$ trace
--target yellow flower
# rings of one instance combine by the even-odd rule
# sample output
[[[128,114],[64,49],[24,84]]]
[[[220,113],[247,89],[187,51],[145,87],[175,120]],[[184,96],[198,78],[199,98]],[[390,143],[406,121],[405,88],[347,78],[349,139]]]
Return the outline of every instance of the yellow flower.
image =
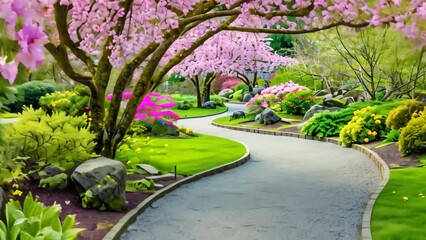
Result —
[[[422,197],[423,195],[423,193],[419,193],[418,196]]]
[[[374,130],[372,133],[373,136],[376,136],[377,134],[376,130],[375,132]]]
[[[372,132],[370,131],[368,131],[368,135],[372,135]]]
[[[12,195],[17,196],[21,196],[23,192],[17,189],[17,190],[12,191]]]
[[[51,107],[54,108],[56,105],[56,103],[51,103]]]
[[[11,186],[14,188],[19,188],[19,185],[15,183]]]
[[[366,137],[364,140],[365,143],[368,143],[369,141],[368,137],[367,139]]]
[[[371,114],[371,116],[373,119],[376,115],[375,114]]]
[[[141,150],[141,148],[137,148],[136,147],[135,152],[140,152]]]
[[[128,160],[126,164],[128,165],[132,163],[130,160],[129,161]]]
[[[408,201],[408,197],[406,196],[405,195],[402,199],[404,200],[402,201]]]
[[[375,123],[376,124],[378,125],[382,123],[381,122],[380,120],[376,120]]]
[[[356,111],[354,111],[354,115],[356,116],[359,112],[358,110]]]

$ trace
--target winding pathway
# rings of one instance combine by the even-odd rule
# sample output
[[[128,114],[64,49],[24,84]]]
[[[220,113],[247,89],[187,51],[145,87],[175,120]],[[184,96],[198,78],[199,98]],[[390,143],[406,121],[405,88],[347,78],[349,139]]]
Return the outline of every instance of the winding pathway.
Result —
[[[183,186],[162,198],[139,216],[137,221],[131,225],[121,239],[128,240],[142,239],[147,240],[171,239],[182,240],[217,240],[247,240],[254,239],[271,240],[286,239],[293,240],[316,239],[320,240],[347,239],[358,240],[358,232],[364,207],[370,193],[373,192],[379,182],[379,172],[370,160],[362,154],[354,150],[341,147],[329,143],[286,137],[257,134],[224,129],[215,127],[210,124],[215,117],[181,120],[179,124],[193,129],[197,132],[229,138],[246,144],[251,150],[251,160],[239,167]],[[242,105],[228,104],[230,110],[225,115],[243,107]]]

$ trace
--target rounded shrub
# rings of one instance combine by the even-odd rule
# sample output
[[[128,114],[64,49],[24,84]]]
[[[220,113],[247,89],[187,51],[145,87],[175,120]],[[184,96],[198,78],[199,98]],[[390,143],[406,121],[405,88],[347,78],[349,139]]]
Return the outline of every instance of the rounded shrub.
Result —
[[[402,130],[399,139],[399,150],[402,154],[404,156],[408,155],[412,153],[421,152],[426,152],[426,106],[423,111],[418,114],[414,112],[412,118]]]
[[[39,102],[39,98],[49,93],[52,93],[56,91],[56,87],[53,84],[39,81],[32,81],[16,86],[18,91],[17,96],[17,101],[14,103],[8,106],[11,112],[22,112],[24,106],[31,106],[35,109],[38,109],[40,107]]]
[[[278,98],[273,94],[264,94],[262,95],[256,95],[246,103],[246,110],[247,114],[257,114],[263,111],[264,109],[269,108],[274,109],[272,110],[279,108],[281,100]]]
[[[282,104],[282,109],[288,113],[291,114],[300,115],[304,115],[312,106],[316,104],[315,99],[311,90],[299,90],[296,92],[291,92],[286,95],[283,99]]]
[[[350,147],[354,143],[368,143],[375,140],[387,135],[386,125],[385,124],[386,116],[378,113],[377,108],[369,106],[359,110],[355,111],[353,117],[349,123],[343,127],[340,133],[340,139],[344,146]]]
[[[49,114],[55,111],[62,111],[66,113],[66,115],[73,116],[80,116],[84,114],[89,112],[90,108],[88,107],[89,103],[90,97],[86,95],[80,95],[80,92],[75,92],[66,91],[64,92],[57,92],[51,93],[41,97],[39,101],[40,107],[44,110]]]
[[[395,129],[400,129],[406,126],[407,124],[410,120],[413,114],[414,113],[418,113],[423,110],[424,106],[425,108],[425,103],[415,100],[407,100],[401,105],[390,111],[388,116],[386,120],[386,124],[388,128]]]

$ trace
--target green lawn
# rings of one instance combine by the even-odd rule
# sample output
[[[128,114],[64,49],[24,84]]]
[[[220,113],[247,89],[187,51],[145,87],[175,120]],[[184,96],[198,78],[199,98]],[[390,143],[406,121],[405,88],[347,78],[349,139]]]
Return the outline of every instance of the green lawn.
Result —
[[[426,233],[426,215],[424,215],[426,207],[426,195],[426,168],[417,168],[395,169],[390,171],[390,179],[387,185],[380,195],[376,202],[373,212],[372,219],[372,233],[373,239],[384,239],[388,240],[397,239],[408,239],[412,240],[421,239],[425,239]],[[404,200],[405,196],[409,200]]]
[[[297,120],[301,120],[303,119],[303,115],[295,115],[282,112],[276,112],[277,115],[282,118],[293,119]]]
[[[245,118],[243,118],[230,120],[230,116],[226,116],[217,118],[213,120],[213,122],[218,124],[230,126],[237,126],[242,123],[249,122],[255,121],[254,120],[255,116],[253,115],[249,115]]]
[[[189,138],[184,137],[174,138],[154,138],[151,143],[145,144],[144,138],[137,139],[132,145],[132,150],[127,145],[123,145],[116,153],[116,159],[120,160],[126,164],[130,169],[139,163],[151,164],[163,173],[174,172],[174,167],[176,164],[178,174],[185,175],[190,175],[210,169],[236,160],[244,155],[246,150],[242,144],[231,140],[218,137],[203,135]]]
[[[227,107],[218,107],[215,109],[214,109],[194,108],[196,107],[186,110],[180,110],[176,108],[173,108],[172,111],[178,115],[179,115],[180,118],[184,118],[199,117],[205,116],[222,113],[227,111]]]
[[[229,126],[238,126],[243,123],[249,122],[253,122],[256,116],[252,115],[247,115],[246,118],[243,118],[230,120],[230,115],[228,116],[221,117],[213,120],[214,123]],[[287,114],[288,113],[277,112],[279,113],[275,113],[282,118],[287,118],[289,119],[302,120],[304,116]],[[258,128],[265,125],[261,124],[254,124],[254,125],[250,127],[257,128]],[[294,125],[286,125],[282,127],[284,128],[289,127]]]

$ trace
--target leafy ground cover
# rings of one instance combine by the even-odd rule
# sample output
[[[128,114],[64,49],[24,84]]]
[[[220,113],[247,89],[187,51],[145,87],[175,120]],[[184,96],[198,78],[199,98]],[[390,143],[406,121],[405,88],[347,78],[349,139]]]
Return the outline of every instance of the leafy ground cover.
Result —
[[[191,108],[187,110],[181,110],[176,108],[172,108],[172,111],[176,114],[182,119],[183,118],[200,117],[205,116],[222,113],[227,111],[227,107],[217,107],[216,109],[212,109],[196,108]]]
[[[136,142],[130,146],[124,144],[117,152],[116,158],[124,162],[131,168],[136,167],[136,164],[143,163],[153,165],[163,173],[174,172],[174,167],[177,166],[177,173],[181,175],[190,175],[207,170],[211,168],[231,162],[243,156],[246,150],[242,144],[228,139],[213,136],[199,135],[199,137],[194,137],[188,138],[184,137],[174,138],[154,138],[150,143],[146,144],[145,138],[141,137],[140,142],[136,137]]]
[[[426,223],[426,219],[423,213],[426,205],[426,186],[422,180],[426,179],[426,167],[416,168],[394,169],[390,170],[390,178],[388,183],[377,200],[373,210],[372,221],[372,233],[373,239],[424,239],[426,231],[424,227]],[[424,154],[423,159],[426,159]]]

